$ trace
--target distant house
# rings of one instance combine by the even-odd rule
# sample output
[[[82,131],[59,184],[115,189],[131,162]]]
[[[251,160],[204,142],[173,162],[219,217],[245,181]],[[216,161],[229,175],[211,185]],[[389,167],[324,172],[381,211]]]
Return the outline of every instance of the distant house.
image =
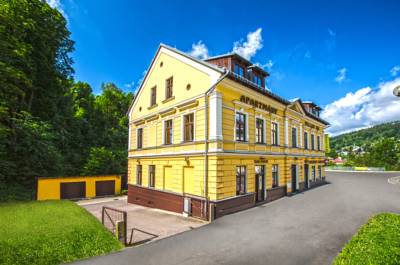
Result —
[[[344,164],[345,160],[344,160],[340,157],[337,158],[333,160],[334,164],[339,165],[340,165]]]

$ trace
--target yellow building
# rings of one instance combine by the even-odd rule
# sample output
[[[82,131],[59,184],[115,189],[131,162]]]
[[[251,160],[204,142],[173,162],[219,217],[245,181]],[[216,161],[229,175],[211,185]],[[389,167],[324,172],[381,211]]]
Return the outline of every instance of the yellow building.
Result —
[[[93,198],[97,197],[112,196],[121,193],[121,175],[99,175],[97,176],[80,176],[58,177],[41,177],[37,179],[37,200],[49,200],[72,199]]]
[[[162,44],[157,51],[144,79],[129,110],[128,202],[173,211],[206,219],[211,219],[258,204],[271,201],[291,193],[304,190],[324,182],[325,139],[324,130],[329,124],[319,117],[320,108],[311,102],[303,102],[299,99],[288,101],[273,93],[265,87],[265,79],[269,74],[237,54],[227,54],[203,60],[196,59],[180,51]]]

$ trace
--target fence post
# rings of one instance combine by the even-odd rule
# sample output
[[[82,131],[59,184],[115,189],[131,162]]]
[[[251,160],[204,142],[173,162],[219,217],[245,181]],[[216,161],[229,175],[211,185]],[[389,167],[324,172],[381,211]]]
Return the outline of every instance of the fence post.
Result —
[[[124,236],[125,245],[127,245],[127,234],[128,236],[127,227],[127,213],[125,210],[123,213],[124,223],[125,237]]]

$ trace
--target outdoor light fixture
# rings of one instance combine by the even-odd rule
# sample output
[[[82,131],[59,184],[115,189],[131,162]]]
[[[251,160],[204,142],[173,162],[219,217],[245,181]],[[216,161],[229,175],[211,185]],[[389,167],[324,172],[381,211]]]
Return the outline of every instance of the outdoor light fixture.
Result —
[[[396,97],[400,97],[400,86],[398,86],[394,88],[393,93]]]

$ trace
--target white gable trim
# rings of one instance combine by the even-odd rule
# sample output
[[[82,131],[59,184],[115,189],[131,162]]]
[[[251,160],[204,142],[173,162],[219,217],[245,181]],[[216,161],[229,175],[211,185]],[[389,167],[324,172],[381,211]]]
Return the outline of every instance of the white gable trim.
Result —
[[[210,77],[210,86],[216,83],[219,78],[221,77],[221,73],[216,70],[212,68],[195,61],[195,60],[185,56],[165,47],[161,44],[154,58],[153,59],[149,69],[148,69],[144,79],[133,101],[132,105],[129,110],[129,119],[130,121],[131,114],[137,103],[137,98],[141,97],[142,92],[142,88],[146,86],[149,77],[152,72],[157,65],[155,63],[158,59],[162,52],[190,66],[199,70],[206,74]]]

